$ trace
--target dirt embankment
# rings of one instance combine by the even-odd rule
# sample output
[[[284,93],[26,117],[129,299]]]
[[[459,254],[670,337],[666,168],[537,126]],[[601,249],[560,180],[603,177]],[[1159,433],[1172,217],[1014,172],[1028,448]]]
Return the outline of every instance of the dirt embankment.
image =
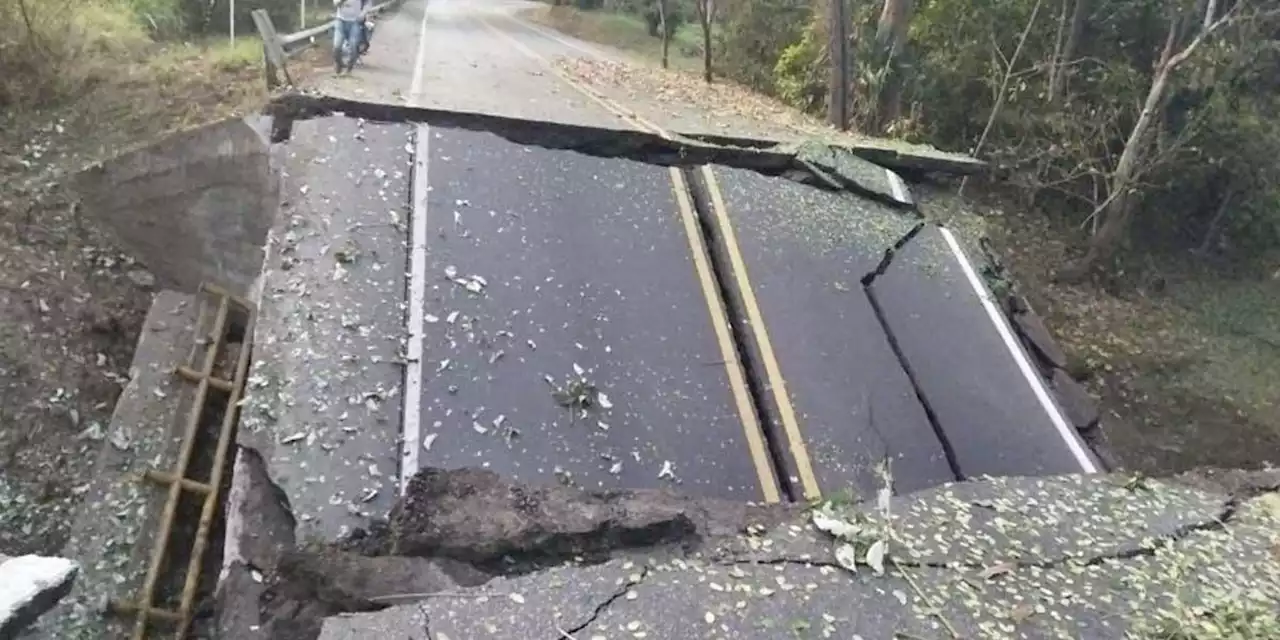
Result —
[[[92,460],[86,453],[97,449],[123,384],[156,281],[145,267],[121,251],[117,242],[81,209],[76,195],[67,188],[68,177],[87,164],[159,138],[167,132],[259,108],[266,98],[260,67],[261,45],[253,42],[194,44],[152,42],[143,27],[108,3],[70,11],[58,1],[26,3],[27,19],[20,19],[17,0],[0,0],[0,15],[11,28],[0,39],[0,163],[0,554],[56,553],[65,542]],[[303,62],[295,75],[305,78],[317,65]]]

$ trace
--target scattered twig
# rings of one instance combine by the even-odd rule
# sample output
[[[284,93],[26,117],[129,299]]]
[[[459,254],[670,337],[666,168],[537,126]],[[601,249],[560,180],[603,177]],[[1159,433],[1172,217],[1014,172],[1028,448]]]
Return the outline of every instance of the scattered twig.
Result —
[[[915,592],[926,604],[929,608],[932,615],[943,625],[954,640],[958,640],[962,637],[946,617],[942,615],[941,608],[936,606],[931,599],[923,590],[915,579],[897,559],[891,555],[890,558],[894,566],[907,581]]]
[[[474,599],[489,597],[508,597],[509,593],[499,592],[480,592],[476,593],[464,592],[422,592],[418,593],[409,593],[391,594],[369,597],[368,600],[375,603],[400,600],[417,600],[433,598],[451,598]]]

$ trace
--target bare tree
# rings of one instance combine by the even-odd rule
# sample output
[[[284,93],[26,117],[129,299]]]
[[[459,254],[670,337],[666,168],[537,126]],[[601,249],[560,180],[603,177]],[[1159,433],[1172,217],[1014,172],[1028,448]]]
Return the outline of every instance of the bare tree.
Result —
[[[1064,282],[1077,282],[1087,278],[1098,266],[1112,258],[1127,235],[1134,209],[1133,197],[1139,187],[1138,178],[1148,160],[1148,137],[1157,114],[1161,110],[1172,75],[1178,67],[1187,61],[1205,41],[1231,22],[1240,19],[1246,0],[1240,0],[1222,17],[1206,19],[1208,26],[1200,28],[1195,36],[1183,47],[1177,47],[1183,21],[1181,14],[1172,17],[1162,51],[1155,68],[1149,89],[1138,117],[1129,134],[1118,162],[1108,181],[1109,196],[1097,207],[1092,215],[1101,217],[1096,232],[1091,238],[1086,254],[1079,260],[1063,267],[1057,275]],[[1216,3],[1210,1],[1205,12],[1216,11]]]
[[[1089,0],[1064,0],[1063,10],[1059,27],[1059,36],[1055,46],[1055,55],[1049,70],[1049,78],[1046,96],[1048,102],[1055,103],[1065,91],[1067,71],[1075,56],[1087,22],[1089,7]],[[1070,4],[1071,10],[1068,23],[1067,9]]]
[[[659,21],[659,25],[661,36],[661,67],[666,70],[669,66],[669,46],[670,34],[667,22],[667,6],[668,0],[658,0]]]
[[[695,2],[702,31],[703,37],[704,81],[709,84],[713,81],[712,66],[711,33],[711,27],[715,9],[714,0],[695,0]]]
[[[1015,68],[1029,34],[1037,19],[1043,4],[1043,0],[1036,0],[1034,7],[1021,33],[1016,46],[1010,57],[1004,61],[1004,73],[986,124],[978,140],[971,151],[972,155],[977,156],[981,153],[991,131],[1004,105],[1008,95],[1010,82],[1014,75]],[[958,193],[962,194],[967,184],[967,177],[961,181]],[[997,55],[1000,53],[997,46]]]
[[[901,57],[905,52],[908,36],[908,30],[914,6],[914,0],[885,0],[877,27],[876,42],[883,64],[878,96],[876,128],[884,128],[901,117],[901,99],[904,80],[901,67]]]

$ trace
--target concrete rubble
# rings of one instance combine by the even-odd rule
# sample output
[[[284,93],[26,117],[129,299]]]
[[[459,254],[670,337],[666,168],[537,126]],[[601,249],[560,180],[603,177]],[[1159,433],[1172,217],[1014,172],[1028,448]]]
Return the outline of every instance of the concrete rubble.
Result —
[[[0,638],[14,638],[36,619],[50,609],[70,592],[79,568],[76,562],[63,558],[29,555],[14,557],[0,555]]]
[[[278,549],[254,560],[244,580],[259,587],[252,596],[228,587],[219,609],[223,637],[339,640],[382,636],[439,640],[557,638],[755,638],[800,637],[867,638],[1120,638],[1188,620],[1227,625],[1232,618],[1213,614],[1226,606],[1274,617],[1280,597],[1280,560],[1276,556],[1280,518],[1280,472],[1203,472],[1159,480],[1119,475],[983,479],[856,503],[830,501],[813,505],[756,505],[690,498],[662,490],[587,492],[565,487],[513,485],[487,471],[426,469],[417,475],[387,521],[333,545]],[[259,491],[275,491],[265,477]]]

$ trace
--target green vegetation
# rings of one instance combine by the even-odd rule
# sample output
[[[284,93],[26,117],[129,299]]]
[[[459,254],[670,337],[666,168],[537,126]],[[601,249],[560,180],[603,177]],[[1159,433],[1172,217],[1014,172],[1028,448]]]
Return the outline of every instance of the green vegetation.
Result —
[[[554,5],[530,11],[532,19],[591,41],[602,42],[656,61],[660,60],[662,52],[660,34],[656,22],[649,22],[651,15],[620,11],[600,10],[583,10],[570,6]],[[696,69],[701,64],[702,50],[702,39],[697,22],[673,16],[669,22],[669,62],[676,69]]]
[[[240,71],[262,56],[249,13],[256,8],[267,8],[279,30],[292,30],[298,23],[298,3],[294,0],[243,1],[237,4],[237,43],[227,42],[229,4],[224,0],[0,0],[0,22],[10,27],[0,32],[0,107],[24,110],[54,107],[83,98],[86,92],[125,76],[138,65],[158,65],[161,71],[179,66],[188,71],[193,58],[203,58],[212,63],[214,71]]]

